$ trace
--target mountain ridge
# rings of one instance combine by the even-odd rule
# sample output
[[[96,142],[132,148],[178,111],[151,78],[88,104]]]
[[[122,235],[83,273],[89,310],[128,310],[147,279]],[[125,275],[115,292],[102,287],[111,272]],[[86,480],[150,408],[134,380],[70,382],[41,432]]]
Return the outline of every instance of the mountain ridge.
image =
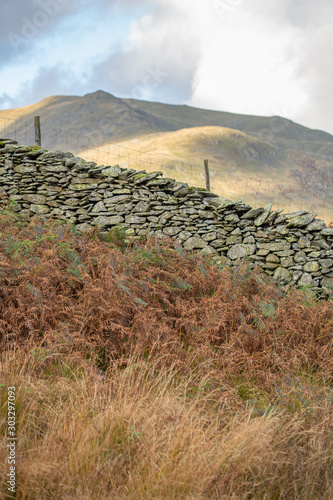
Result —
[[[49,122],[50,108],[56,112],[55,106],[67,105],[71,104],[73,108],[72,114],[74,119],[73,110],[84,107],[88,110],[92,103],[98,107],[102,103],[103,110],[107,117],[110,111],[128,110],[139,119],[145,120],[150,127],[149,132],[177,130],[197,126],[222,126],[239,130],[251,135],[269,135],[271,141],[281,147],[281,141],[309,141],[322,144],[331,143],[333,155],[333,136],[327,132],[306,127],[286,118],[278,116],[261,116],[240,114],[194,107],[184,104],[169,104],[126,98],[119,98],[101,89],[81,96],[70,95],[66,96],[57,95],[46,97],[37,103],[20,108],[16,108],[5,110],[0,110],[1,115],[5,115],[17,119],[30,116],[38,110],[45,115],[45,119]],[[138,134],[138,130],[132,131],[127,135],[123,130],[119,137],[125,138],[134,133]],[[313,148],[310,144],[309,153],[318,148],[318,144]],[[112,105],[113,109],[104,108],[105,103]],[[296,143],[290,148],[295,150]],[[147,133],[147,128],[142,131]]]
[[[291,187],[299,192],[294,201],[302,205],[305,191],[316,189],[316,205],[325,203],[329,207],[333,207],[333,136],[326,132],[308,128],[282,117],[262,117],[196,108],[186,105],[167,104],[117,97],[100,89],[82,96],[50,96],[37,103],[21,108],[0,111],[0,115],[16,121],[15,125],[3,127],[5,136],[22,137],[27,142],[34,143],[33,116],[37,114],[41,116],[42,136],[42,146],[48,149],[70,150],[94,160],[115,163],[121,162],[118,156],[101,155],[100,150],[107,151],[117,143],[121,149],[135,149],[134,156],[141,156],[141,152],[164,156],[179,162],[202,165],[204,159],[209,159],[211,168],[215,171],[215,178],[211,189],[221,195],[233,196],[232,191],[227,187],[222,191],[222,171],[245,177],[256,177],[265,182],[272,182]],[[190,168],[184,167],[180,180],[195,184],[202,183],[202,175],[193,175]],[[147,169],[143,161],[131,158],[133,168]],[[235,190],[233,195],[247,197],[247,190]],[[257,200],[251,199],[250,203],[262,204],[267,200],[263,197]],[[179,178],[179,172],[168,169],[168,175]],[[163,162],[154,169],[163,170]],[[252,193],[258,189],[253,185]],[[271,193],[276,200],[277,194]],[[99,151],[96,158],[96,147]],[[234,130],[232,134],[226,131]],[[221,176],[218,183],[219,171]]]

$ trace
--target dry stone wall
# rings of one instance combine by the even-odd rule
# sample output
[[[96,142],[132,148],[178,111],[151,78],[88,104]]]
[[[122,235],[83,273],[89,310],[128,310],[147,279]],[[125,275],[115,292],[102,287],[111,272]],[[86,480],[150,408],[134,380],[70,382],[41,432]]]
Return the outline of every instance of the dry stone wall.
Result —
[[[161,172],[148,173],[112,166],[105,166],[86,161],[71,154],[18,145],[14,140],[0,139],[0,203],[4,208],[11,200],[14,210],[23,213],[54,217],[73,222],[81,231],[97,225],[103,232],[120,225],[125,228],[128,237],[138,237],[144,235],[169,236],[179,245],[187,249],[211,255],[220,263],[233,266],[243,261],[259,266],[287,289],[295,285],[299,287],[310,285],[324,296],[331,295],[333,290],[333,228],[328,228],[323,220],[316,219],[316,214],[303,210],[289,213],[278,210],[272,211],[272,205],[261,208],[252,208],[241,201],[231,201],[199,188],[193,188],[169,178],[163,178]]]

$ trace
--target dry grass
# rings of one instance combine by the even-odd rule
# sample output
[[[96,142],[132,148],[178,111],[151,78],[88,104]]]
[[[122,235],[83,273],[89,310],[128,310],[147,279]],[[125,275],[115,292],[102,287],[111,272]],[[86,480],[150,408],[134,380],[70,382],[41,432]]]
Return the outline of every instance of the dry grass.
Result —
[[[5,401],[7,385],[16,385],[18,398],[18,497],[27,499],[58,498],[97,498],[162,499],[297,498],[301,499],[332,498],[332,409],[326,396],[305,411],[290,413],[276,410],[255,416],[253,409],[245,408],[236,415],[232,415],[222,408],[213,408],[214,391],[204,389],[205,379],[194,396],[190,392],[199,383],[196,375],[182,377],[176,368],[161,366],[162,359],[151,362],[128,358],[122,367],[116,365],[104,376],[99,375],[84,363],[45,352],[43,358],[34,359],[31,354],[6,353],[1,363],[2,395],[2,406]],[[6,461],[5,432],[2,440],[1,463]],[[0,477],[4,486],[5,476],[4,469]]]
[[[241,199],[252,206],[264,206],[272,202],[274,209],[282,208],[287,212],[300,209],[316,212],[320,217],[328,221],[333,217],[331,190],[332,181],[331,168],[328,161],[304,153],[285,150],[237,130],[219,126],[204,126],[187,128],[170,132],[161,132],[145,135],[120,142],[120,146],[107,142],[95,149],[93,144],[86,150],[84,146],[76,153],[84,158],[108,165],[117,163],[124,167],[151,172],[163,170],[165,177],[171,177],[194,186],[205,187],[203,159],[209,157],[209,163],[212,191],[220,196],[235,200]],[[327,192],[324,202],[323,184]]]
[[[1,431],[1,463],[6,464],[6,415],[7,387],[15,385],[17,396],[17,499],[108,499],[329,499],[333,497],[332,378],[333,302],[318,301],[310,291],[284,293],[258,271],[220,269],[203,257],[190,255],[153,241],[126,246],[119,230],[104,236],[95,231],[81,237],[73,229],[53,222],[43,223],[37,218],[30,223],[9,212],[1,215],[0,225]],[[6,465],[0,472],[2,498],[6,498]]]

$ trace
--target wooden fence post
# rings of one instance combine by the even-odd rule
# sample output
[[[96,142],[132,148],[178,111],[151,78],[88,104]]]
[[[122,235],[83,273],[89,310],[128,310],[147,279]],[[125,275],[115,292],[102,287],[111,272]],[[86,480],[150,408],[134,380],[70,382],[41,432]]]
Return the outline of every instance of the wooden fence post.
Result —
[[[35,143],[37,146],[41,146],[41,135],[40,120],[40,116],[34,116],[34,120],[35,138]]]
[[[210,178],[209,171],[208,160],[204,160],[205,171],[206,187],[207,191],[210,191]]]

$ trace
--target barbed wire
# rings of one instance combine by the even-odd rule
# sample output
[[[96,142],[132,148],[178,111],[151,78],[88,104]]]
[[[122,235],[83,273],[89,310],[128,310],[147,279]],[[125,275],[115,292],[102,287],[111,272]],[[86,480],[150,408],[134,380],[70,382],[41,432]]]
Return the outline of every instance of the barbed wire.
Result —
[[[42,145],[47,149],[57,149],[63,151],[68,151],[87,160],[105,164],[118,164],[122,167],[150,172],[159,170],[179,181],[186,182],[201,187],[205,187],[205,178],[203,165],[198,165],[174,159],[111,142],[101,145],[99,139],[92,140],[89,136],[72,133],[65,133],[59,129],[52,127],[52,139],[49,131],[44,139],[42,130]],[[272,203],[274,209],[283,209],[287,211],[298,210],[306,210],[317,213],[320,218],[333,220],[333,207],[329,205],[326,193],[312,188],[301,188],[260,178],[244,176],[234,172],[220,170],[210,167],[211,186],[212,192],[229,199],[241,199],[250,205],[255,206]],[[23,120],[0,115],[0,136],[15,139],[20,143],[26,145],[34,143],[34,129],[33,124]]]

